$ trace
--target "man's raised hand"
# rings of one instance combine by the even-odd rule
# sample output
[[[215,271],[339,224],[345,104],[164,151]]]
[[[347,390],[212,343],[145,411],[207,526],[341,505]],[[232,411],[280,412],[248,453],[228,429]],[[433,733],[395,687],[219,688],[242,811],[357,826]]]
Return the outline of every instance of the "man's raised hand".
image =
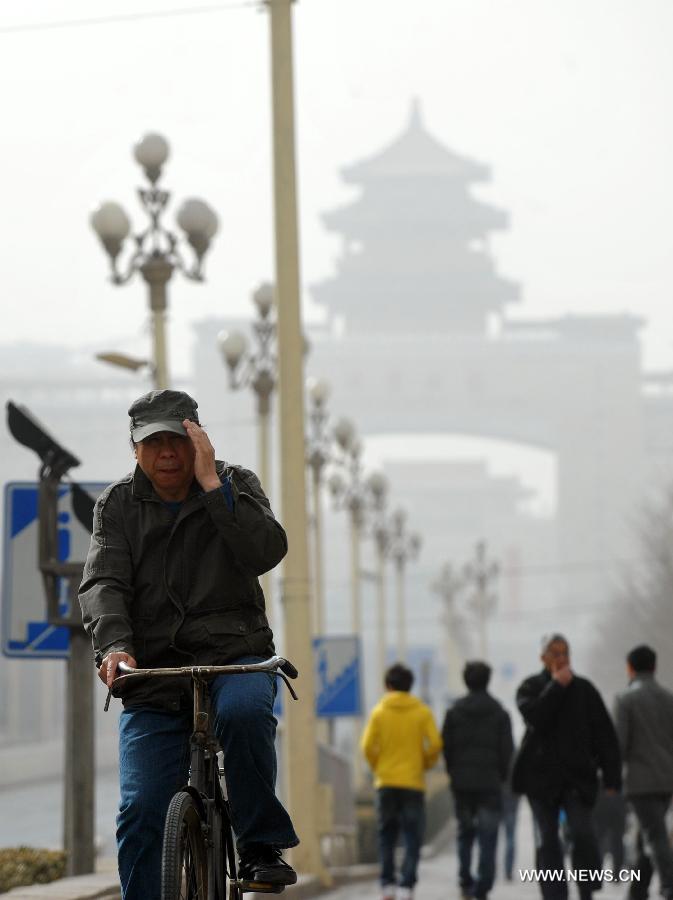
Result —
[[[211,491],[219,488],[221,483],[215,467],[215,451],[205,430],[200,426],[190,420],[185,419],[182,423],[195,449],[194,470],[194,476],[204,491]]]

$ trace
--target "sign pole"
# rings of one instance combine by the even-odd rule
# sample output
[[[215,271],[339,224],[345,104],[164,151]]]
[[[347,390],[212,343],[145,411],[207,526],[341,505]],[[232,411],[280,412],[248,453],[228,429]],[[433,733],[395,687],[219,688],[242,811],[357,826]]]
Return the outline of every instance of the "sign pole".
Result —
[[[67,853],[67,867],[69,875],[85,874],[94,871],[95,852],[94,843],[94,793],[95,749],[93,704],[94,700],[91,644],[83,628],[71,627],[69,631],[70,643],[70,652],[67,663],[65,752],[64,813],[64,846]],[[77,602],[78,581],[72,577],[68,579],[71,610]]]

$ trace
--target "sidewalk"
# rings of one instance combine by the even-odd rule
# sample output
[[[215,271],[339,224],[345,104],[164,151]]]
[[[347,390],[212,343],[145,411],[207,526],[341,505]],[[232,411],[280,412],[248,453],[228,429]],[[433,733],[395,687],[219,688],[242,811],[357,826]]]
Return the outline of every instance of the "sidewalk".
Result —
[[[513,882],[497,880],[488,900],[539,900],[541,894],[538,884],[524,883],[520,880],[519,870],[533,867],[533,840],[531,815],[526,803],[521,803],[517,826],[517,847]],[[460,900],[457,876],[457,857],[454,843],[449,849],[434,857],[422,860],[414,900]],[[380,900],[380,888],[376,878],[356,884],[349,884],[319,895],[321,900]],[[595,895],[596,900],[624,900],[627,893],[627,885],[605,884],[603,890]],[[501,866],[503,846],[499,839],[498,854],[498,872],[502,871]],[[569,897],[573,900],[578,896],[576,886],[570,886]],[[288,891],[287,898],[291,900],[291,895]]]
[[[63,879],[51,884],[17,888],[4,895],[10,900],[106,900],[119,900],[120,895],[114,859],[103,859],[96,874]],[[325,891],[319,889],[312,878],[301,876],[297,885],[286,890],[283,895],[288,900],[307,900],[318,897],[322,900],[379,900],[380,889],[372,866],[363,866],[337,871],[337,881],[342,881],[342,886]],[[530,812],[526,805],[521,804],[517,831],[517,847],[514,881],[508,882],[497,880],[488,900],[537,900],[541,897],[538,885],[522,882],[517,871],[533,867],[533,849],[532,826]],[[436,856],[422,860],[414,900],[458,900],[460,893],[457,886],[457,859],[454,844]],[[624,900],[627,893],[627,885],[606,884],[601,892],[596,895],[596,900]],[[577,887],[570,887],[570,900],[577,897]],[[498,864],[502,859],[503,846],[498,846]],[[246,900],[256,895],[246,893]]]

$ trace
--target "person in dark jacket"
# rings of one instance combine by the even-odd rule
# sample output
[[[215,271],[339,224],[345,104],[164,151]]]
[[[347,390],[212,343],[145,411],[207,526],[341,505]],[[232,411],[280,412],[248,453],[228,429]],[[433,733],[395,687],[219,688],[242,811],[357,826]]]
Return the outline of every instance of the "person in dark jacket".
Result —
[[[463,676],[469,694],[457,700],[447,711],[442,731],[444,757],[453,792],[458,829],[459,883],[463,897],[484,900],[493,886],[498,832],[502,811],[502,789],[508,773],[513,747],[510,717],[501,705],[487,691],[492,669],[485,662],[473,661],[465,664]],[[472,875],[472,851],[475,838],[479,846],[478,872],[476,878]]]
[[[526,679],[517,690],[516,701],[527,727],[513,770],[512,785],[515,791],[527,795],[536,823],[537,868],[556,871],[565,869],[559,836],[559,813],[564,810],[572,843],[572,864],[576,870],[599,870],[600,858],[592,821],[592,810],[598,792],[598,770],[602,772],[605,789],[609,793],[618,792],[621,786],[621,766],[618,742],[614,727],[599,692],[588,680],[576,675],[570,668],[568,640],[558,633],[543,638],[541,659],[544,665],[543,671]],[[564,881],[539,881],[544,900],[567,900],[568,884]],[[602,886],[599,881],[578,882],[581,900],[588,898]]]
[[[274,648],[258,576],[276,566],[287,552],[287,538],[253,472],[217,461],[210,440],[199,424],[196,401],[182,391],[154,390],[135,401],[129,409],[131,437],[137,464],[133,473],[108,487],[96,501],[92,536],[79,593],[84,626],[91,637],[101,680],[111,687],[120,661],[143,668],[259,661],[273,654]],[[146,679],[123,690],[120,723],[120,805],[117,823],[118,858],[123,900],[159,900],[163,822],[172,795],[187,781],[192,714],[191,687],[186,679]],[[241,863],[241,879],[286,885],[296,882],[296,874],[282,859],[280,851],[299,843],[289,816],[275,795],[275,678],[265,672],[237,678],[222,676],[212,681],[210,695],[215,731],[222,747],[229,800]]]
[[[640,881],[633,880],[630,886],[629,900],[646,900],[654,866],[659,874],[661,894],[667,900],[673,899],[673,855],[665,821],[673,793],[673,694],[661,686],[655,678],[656,652],[645,644],[632,649],[627,658],[628,689],[615,699],[615,721],[625,766],[625,792],[638,820],[638,867],[640,871]]]

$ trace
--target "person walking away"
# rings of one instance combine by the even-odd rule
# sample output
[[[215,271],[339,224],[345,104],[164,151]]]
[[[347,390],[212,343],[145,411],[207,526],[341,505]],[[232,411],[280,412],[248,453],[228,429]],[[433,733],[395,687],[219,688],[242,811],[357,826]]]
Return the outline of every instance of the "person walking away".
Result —
[[[673,854],[666,826],[666,816],[673,794],[673,694],[660,685],[655,676],[656,666],[656,652],[648,645],[639,645],[631,650],[626,658],[628,682],[627,690],[618,695],[615,702],[615,721],[625,768],[625,794],[635,813],[638,824],[638,858],[636,866],[640,871],[640,881],[632,880],[629,890],[629,900],[644,900],[648,895],[649,885],[655,868],[659,877],[661,896],[669,900],[673,899]]]
[[[361,749],[375,775],[376,805],[381,871],[380,869],[381,900],[412,900],[424,830],[424,814],[425,770],[432,768],[438,759],[442,744],[431,710],[417,698],[410,694],[414,679],[413,672],[401,663],[396,663],[387,670],[384,677],[385,695],[372,711],[361,738]],[[405,852],[399,876],[399,890],[396,895],[395,847],[400,831],[403,837]]]
[[[569,644],[565,637],[557,633],[543,638],[541,649],[542,672],[526,679],[517,690],[516,701],[526,725],[526,731],[514,764],[512,786],[515,791],[527,795],[534,817],[538,868],[560,872],[564,870],[563,854],[559,838],[559,812],[564,810],[572,843],[572,864],[574,869],[589,872],[589,880],[577,883],[581,900],[588,900],[602,885],[591,878],[591,870],[600,870],[600,858],[592,821],[592,810],[597,794],[599,769],[602,773],[606,792],[615,793],[621,789],[621,763],[615,728],[598,691],[590,681],[575,674],[571,668]],[[567,880],[539,881],[543,900],[568,900]]]
[[[459,886],[463,897],[485,900],[493,887],[498,832],[502,815],[503,787],[508,775],[513,748],[510,716],[498,701],[489,694],[487,689],[491,674],[491,667],[485,661],[466,662],[462,675],[469,692],[447,709],[442,730],[443,752],[453,794],[458,828]],[[477,875],[472,874],[472,854],[475,840],[479,848]]]
[[[274,516],[257,477],[247,469],[217,460],[209,437],[199,423],[196,400],[181,391],[161,390],[142,395],[129,409],[131,442],[136,462],[134,471],[105,489],[95,504],[92,536],[79,593],[84,627],[91,637],[100,679],[111,688],[120,661],[143,668],[230,664],[262,661],[274,653],[273,637],[265,613],[265,599],[257,577],[276,566],[288,551],[285,532]],[[164,819],[172,796],[187,783],[193,712],[191,685],[183,679],[146,679],[123,688],[119,731],[121,796],[117,824],[118,861],[123,900],[159,900]],[[296,881],[295,871],[281,858],[281,850],[299,843],[289,816],[275,795],[275,678],[265,672],[239,678],[220,676],[210,683],[210,698],[215,732],[221,746],[231,814],[240,858],[240,877],[249,882],[270,882],[280,890]]]

